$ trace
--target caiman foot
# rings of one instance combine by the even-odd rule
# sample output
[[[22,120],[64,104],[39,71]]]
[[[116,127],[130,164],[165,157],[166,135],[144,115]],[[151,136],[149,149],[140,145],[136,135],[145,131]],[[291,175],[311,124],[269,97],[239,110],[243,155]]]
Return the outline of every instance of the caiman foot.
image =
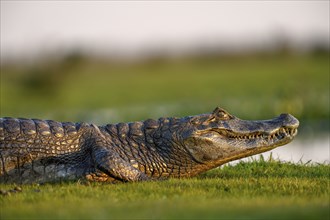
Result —
[[[102,172],[96,172],[92,173],[89,173],[85,175],[85,179],[88,181],[93,182],[119,182],[119,181],[112,177]]]

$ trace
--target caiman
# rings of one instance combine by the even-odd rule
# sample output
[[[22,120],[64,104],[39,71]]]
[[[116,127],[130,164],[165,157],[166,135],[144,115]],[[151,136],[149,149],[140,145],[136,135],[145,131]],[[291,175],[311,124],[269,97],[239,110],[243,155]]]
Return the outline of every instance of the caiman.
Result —
[[[92,181],[117,182],[128,182],[175,178],[191,177],[231,161],[268,151],[282,145],[289,143],[296,136],[299,121],[290,114],[283,114],[271,120],[249,121],[240,119],[218,107],[211,113],[179,118],[161,118],[157,120],[147,119],[149,120],[127,123],[109,124],[102,126],[97,126],[93,124],[66,122],[62,123],[50,120],[27,119],[6,117],[0,119],[0,182],[13,183],[41,183],[68,180],[86,179]]]

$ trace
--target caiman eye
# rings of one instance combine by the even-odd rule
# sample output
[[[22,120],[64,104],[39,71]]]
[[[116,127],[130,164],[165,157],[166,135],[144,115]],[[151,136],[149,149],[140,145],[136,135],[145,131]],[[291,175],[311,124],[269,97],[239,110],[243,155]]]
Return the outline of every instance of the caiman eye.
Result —
[[[226,120],[230,118],[228,114],[225,112],[222,111],[218,113],[218,117],[223,120]]]
[[[215,116],[214,116],[209,119],[208,118],[208,122],[214,122],[218,120],[229,120],[230,118],[230,116],[226,113],[224,112],[219,114]]]
[[[216,117],[217,119],[224,120],[229,120],[231,117],[226,111],[220,108],[216,108],[213,113],[214,117],[212,119]]]

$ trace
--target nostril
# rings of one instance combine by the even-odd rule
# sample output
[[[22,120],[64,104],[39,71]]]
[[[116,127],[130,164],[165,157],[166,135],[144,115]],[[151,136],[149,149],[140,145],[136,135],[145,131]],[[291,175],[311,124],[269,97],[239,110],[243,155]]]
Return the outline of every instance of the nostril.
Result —
[[[279,121],[286,123],[289,121],[290,121],[290,115],[285,113],[283,113],[279,116],[278,117]]]
[[[287,118],[291,116],[292,115],[290,115],[286,113],[283,113],[278,117],[283,118]]]

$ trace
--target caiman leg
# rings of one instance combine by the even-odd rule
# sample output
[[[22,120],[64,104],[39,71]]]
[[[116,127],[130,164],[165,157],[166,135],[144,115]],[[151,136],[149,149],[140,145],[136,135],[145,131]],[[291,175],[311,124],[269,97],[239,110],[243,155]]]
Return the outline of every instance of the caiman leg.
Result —
[[[107,146],[111,145],[111,143],[107,143],[107,138],[102,134],[97,126],[94,126],[95,131],[94,136],[94,143],[92,156],[95,163],[97,169],[103,172],[109,176],[107,177],[112,177],[115,179],[124,181],[129,182],[141,181],[151,179],[147,175],[134,167],[129,163],[122,159],[119,154],[112,150],[112,152]],[[102,178],[98,180],[94,178],[93,181],[103,181]]]

